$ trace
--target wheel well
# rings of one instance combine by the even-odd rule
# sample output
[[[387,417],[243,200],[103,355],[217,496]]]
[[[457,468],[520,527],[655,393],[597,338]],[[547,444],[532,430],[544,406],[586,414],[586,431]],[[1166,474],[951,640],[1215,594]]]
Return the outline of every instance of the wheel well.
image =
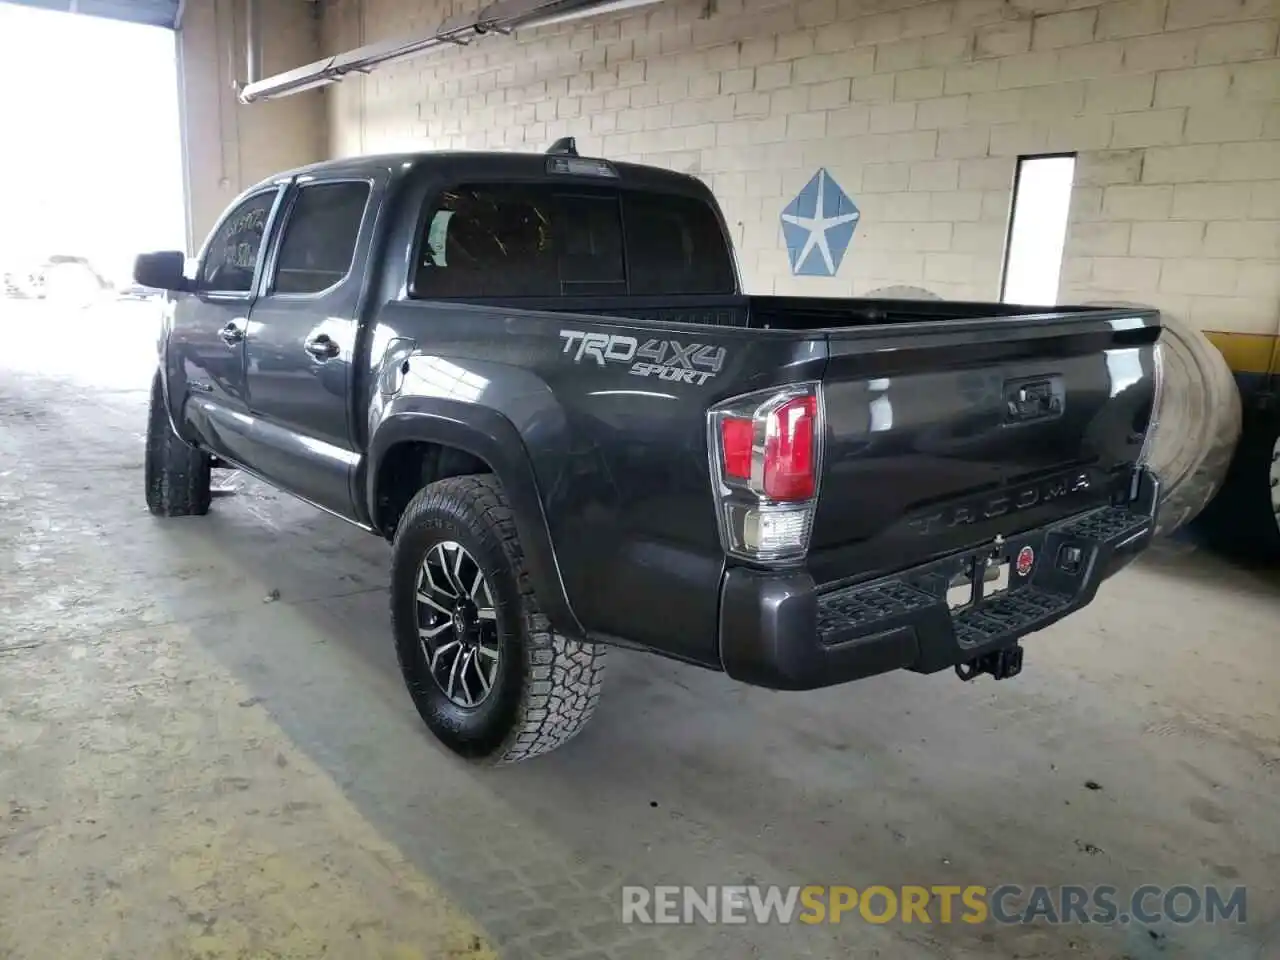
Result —
[[[493,473],[488,463],[466,451],[440,444],[414,441],[397,444],[385,454],[377,475],[374,526],[389,539],[393,537],[401,516],[409,502],[421,488],[435,481],[456,476]]]

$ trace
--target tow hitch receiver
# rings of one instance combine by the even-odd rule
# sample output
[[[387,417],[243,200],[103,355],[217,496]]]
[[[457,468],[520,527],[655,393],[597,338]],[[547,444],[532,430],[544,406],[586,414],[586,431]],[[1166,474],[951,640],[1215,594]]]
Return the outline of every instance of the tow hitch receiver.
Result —
[[[957,664],[954,669],[962,681],[970,681],[983,674],[989,674],[998,680],[1010,678],[1019,674],[1022,670],[1024,649],[1017,643],[1002,649],[983,655],[965,663]]]

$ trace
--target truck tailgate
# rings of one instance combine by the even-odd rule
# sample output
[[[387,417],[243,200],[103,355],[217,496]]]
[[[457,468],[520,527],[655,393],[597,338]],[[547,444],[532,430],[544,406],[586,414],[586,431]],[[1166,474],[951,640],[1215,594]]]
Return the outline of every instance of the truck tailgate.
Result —
[[[1125,485],[1140,454],[1155,396],[1159,315],[1155,310],[1102,310],[925,322],[826,331],[830,356],[822,384],[827,430],[809,566],[818,584],[868,578],[1061,519],[1109,501]]]

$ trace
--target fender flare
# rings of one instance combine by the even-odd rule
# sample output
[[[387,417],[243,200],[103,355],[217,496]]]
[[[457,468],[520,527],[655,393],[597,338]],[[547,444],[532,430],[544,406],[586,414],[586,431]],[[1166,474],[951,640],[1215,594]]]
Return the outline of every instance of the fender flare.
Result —
[[[558,633],[581,638],[586,635],[570,604],[562,578],[531,459],[521,434],[508,418],[493,409],[453,400],[404,397],[390,405],[372,432],[368,448],[365,488],[366,510],[371,521],[377,517],[377,489],[379,472],[390,449],[403,442],[434,443],[462,450],[487,463],[504,488],[526,560],[528,573],[540,605]]]
[[[181,417],[176,415],[169,380],[169,372],[167,364],[167,341],[160,353],[156,371],[153,376],[153,380],[158,381],[159,387],[160,399],[167,420],[173,433],[184,443],[198,449],[198,445],[192,442],[190,438],[184,433]]]
[[[184,409],[186,397],[175,397],[171,381],[173,377],[172,366],[175,362],[171,355],[172,314],[166,311],[162,316],[156,344],[157,350],[157,375],[160,381],[161,396],[169,423],[176,436],[189,446],[199,447],[186,432],[185,427]]]

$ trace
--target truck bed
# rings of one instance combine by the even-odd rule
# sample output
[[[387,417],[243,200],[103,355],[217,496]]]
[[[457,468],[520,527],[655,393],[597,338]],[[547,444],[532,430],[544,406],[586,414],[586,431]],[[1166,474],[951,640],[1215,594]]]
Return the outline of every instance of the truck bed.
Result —
[[[560,558],[566,587],[589,627],[704,662],[716,654],[698,646],[717,610],[705,598],[727,563],[716,531],[707,472],[708,409],[738,394],[798,382],[820,382],[825,413],[824,448],[811,546],[803,564],[820,590],[840,589],[1102,507],[1121,494],[1141,452],[1154,397],[1158,311],[1069,307],[1038,314],[996,303],[738,296],[734,297],[588,298],[394,302],[382,318],[389,330],[427,329],[445,356],[500,358],[531,370],[555,398],[554,409],[539,413],[524,399],[518,416],[545,424],[565,422],[577,445],[560,460],[535,456],[553,539],[575,547]],[[720,351],[723,361],[712,377],[674,365],[671,343]],[[662,593],[682,615],[671,620],[651,619],[639,599]],[[597,476],[594,503],[552,463]],[[579,349],[589,334],[611,345],[592,355]],[[1014,417],[1009,404],[1042,403],[1045,409]],[[501,331],[501,348],[486,338]],[[666,375],[694,372],[691,381]]]
[[[566,299],[538,298],[468,298],[467,303],[519,309],[605,316],[620,319],[631,318],[658,322],[769,330],[811,331],[872,326],[1020,317],[1066,317],[1083,315],[1110,315],[1110,308],[1074,306],[1035,307],[997,302],[862,298],[827,298],[739,295],[720,297],[693,296],[683,297],[599,297]]]

